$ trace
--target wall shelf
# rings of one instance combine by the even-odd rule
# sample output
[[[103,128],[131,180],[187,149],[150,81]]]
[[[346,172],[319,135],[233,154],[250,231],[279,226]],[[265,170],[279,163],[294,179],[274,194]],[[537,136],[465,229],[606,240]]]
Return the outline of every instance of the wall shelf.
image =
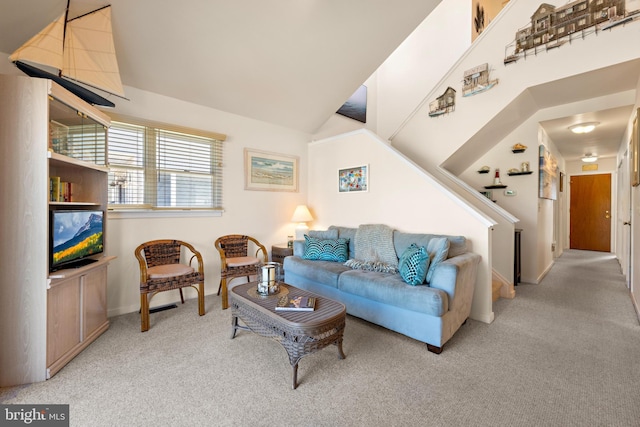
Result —
[[[508,175],[510,176],[527,175],[531,174],[534,172],[532,171],[525,171],[521,172],[509,172]]]

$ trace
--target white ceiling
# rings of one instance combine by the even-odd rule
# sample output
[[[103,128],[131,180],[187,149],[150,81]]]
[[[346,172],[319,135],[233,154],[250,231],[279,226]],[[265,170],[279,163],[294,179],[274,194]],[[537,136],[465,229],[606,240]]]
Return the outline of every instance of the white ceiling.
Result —
[[[145,90],[309,133],[315,132],[378,67],[433,9],[441,0],[244,0],[239,1],[215,0],[111,0],[114,37],[123,84]],[[576,159],[588,151],[604,156],[615,156],[631,112],[632,105],[602,109],[592,107],[541,123],[566,160]],[[0,4],[0,52],[10,53],[62,13],[67,0],[3,0]],[[588,96],[599,96],[636,88],[638,76],[638,62],[631,67],[615,68],[614,78],[599,76],[579,77],[534,88],[530,91],[540,108],[553,104],[554,97],[562,97],[564,102],[579,102]],[[592,134],[579,140],[566,129],[570,125],[584,120],[603,123]],[[70,18],[108,4],[105,0],[71,0]],[[126,101],[114,98],[116,104]]]
[[[311,133],[319,128],[427,16],[441,0],[231,0],[111,0],[114,40],[123,84],[244,116]],[[67,0],[3,0],[0,4],[0,51],[10,53],[62,13]],[[108,4],[108,0],[71,0],[70,18]]]

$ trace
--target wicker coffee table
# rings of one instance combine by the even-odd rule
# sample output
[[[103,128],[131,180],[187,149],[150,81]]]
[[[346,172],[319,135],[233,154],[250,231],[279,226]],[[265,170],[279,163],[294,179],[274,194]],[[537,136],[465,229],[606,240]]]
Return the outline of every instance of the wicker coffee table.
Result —
[[[263,297],[256,293],[257,283],[253,282],[236,286],[229,292],[232,317],[232,329],[231,338],[234,338],[238,329],[249,330],[262,336],[272,338],[279,342],[286,350],[293,369],[292,378],[292,388],[297,389],[297,375],[298,363],[302,357],[320,350],[332,344],[337,345],[340,360],[345,358],[342,348],[343,334],[345,326],[346,309],[343,304],[284,283],[280,284],[282,295],[288,292],[290,296],[313,296],[317,297],[315,311],[275,311],[275,306],[278,299],[278,295]],[[239,318],[247,326],[242,326],[237,323]]]

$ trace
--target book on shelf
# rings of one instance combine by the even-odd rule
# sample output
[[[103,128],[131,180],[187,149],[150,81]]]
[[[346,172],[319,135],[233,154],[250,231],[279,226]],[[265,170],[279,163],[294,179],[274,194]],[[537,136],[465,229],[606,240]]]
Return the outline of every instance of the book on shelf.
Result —
[[[49,200],[53,202],[72,202],[72,192],[73,186],[71,182],[61,181],[60,177],[52,176],[50,179],[50,196]]]
[[[276,311],[313,311],[315,308],[316,298],[304,296],[292,297],[286,295],[279,298],[275,308]]]

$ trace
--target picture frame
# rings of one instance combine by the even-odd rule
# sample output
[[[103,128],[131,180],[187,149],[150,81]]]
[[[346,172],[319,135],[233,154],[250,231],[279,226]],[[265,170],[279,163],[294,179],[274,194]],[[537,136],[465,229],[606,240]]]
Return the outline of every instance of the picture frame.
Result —
[[[343,168],[338,170],[338,191],[341,193],[364,192],[369,191],[369,165],[364,165],[348,168]]]
[[[557,200],[558,180],[559,170],[556,159],[544,145],[539,145],[539,198],[554,200]]]
[[[640,109],[638,109],[635,119],[634,119],[631,131],[631,174],[630,172],[631,180],[631,185],[634,187],[640,185],[640,146],[638,124],[638,114],[640,114]]]
[[[256,150],[254,149],[244,148],[244,162],[245,190],[270,191],[283,191],[298,192],[299,170],[299,157],[295,156]]]

